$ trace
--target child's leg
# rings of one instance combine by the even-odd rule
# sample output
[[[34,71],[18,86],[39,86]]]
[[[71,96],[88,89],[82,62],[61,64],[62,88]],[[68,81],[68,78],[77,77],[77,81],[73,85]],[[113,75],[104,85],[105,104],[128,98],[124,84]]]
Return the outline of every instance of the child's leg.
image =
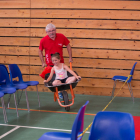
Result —
[[[76,77],[74,76],[70,77],[68,77],[66,81],[66,83],[72,83],[76,81]]]
[[[62,84],[63,83],[59,80],[54,80],[52,84],[54,86]]]
[[[64,84],[59,80],[54,80],[52,84],[53,84],[53,86]],[[58,90],[59,98],[62,99],[63,99],[63,94],[59,91]]]

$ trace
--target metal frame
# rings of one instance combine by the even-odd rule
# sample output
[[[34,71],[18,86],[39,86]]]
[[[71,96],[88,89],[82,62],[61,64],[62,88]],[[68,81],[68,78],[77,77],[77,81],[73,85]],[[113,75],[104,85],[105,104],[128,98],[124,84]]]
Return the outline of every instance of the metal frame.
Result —
[[[134,104],[134,98],[132,89],[131,82],[129,84],[127,81],[128,88],[133,101]],[[111,98],[115,97],[114,96],[115,88],[116,88],[116,84],[117,80],[115,80],[114,83],[112,91],[112,95]]]

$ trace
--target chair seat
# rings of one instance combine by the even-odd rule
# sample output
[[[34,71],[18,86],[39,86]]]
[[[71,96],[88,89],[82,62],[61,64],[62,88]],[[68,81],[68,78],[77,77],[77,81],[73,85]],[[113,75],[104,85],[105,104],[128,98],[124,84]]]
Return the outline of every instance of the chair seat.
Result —
[[[73,124],[71,133],[57,132],[47,132],[42,135],[38,140],[78,140],[76,139],[80,140],[80,139],[76,137],[80,134],[81,134],[82,131],[83,133],[84,119],[84,115],[86,106],[89,102],[88,100],[80,109],[77,114],[75,120]]]
[[[71,133],[55,132],[48,132],[44,134],[37,140],[71,140]],[[81,140],[82,136],[78,138],[77,139],[77,140]],[[79,132],[78,135],[79,135],[83,132]]]
[[[112,79],[112,80],[116,81],[116,80],[124,82],[126,81],[128,77],[124,76],[115,75]],[[129,83],[131,81],[131,77],[127,82]]]
[[[0,98],[4,96],[4,93],[0,91]]]
[[[71,133],[55,132],[48,132],[44,134],[37,140],[71,140]]]
[[[16,83],[18,84],[14,83],[13,82],[13,86],[18,90],[19,89],[26,89],[27,88],[27,84],[21,83]]]
[[[28,85],[29,86],[34,86],[39,84],[39,82],[37,81],[25,81],[24,83]]]
[[[25,89],[26,98],[27,102],[28,110],[29,112],[28,94],[27,96],[27,93],[26,88],[29,86],[36,86],[37,93],[38,97],[37,95],[38,99],[39,105],[40,108],[40,102],[38,90],[37,84],[38,86],[39,82],[35,81],[25,81],[27,82],[23,81],[22,74],[17,64],[10,64],[8,65],[9,67],[10,74],[11,80],[11,81],[18,91],[18,89],[22,89],[21,90]],[[15,80],[16,77],[17,80]]]
[[[1,91],[5,93],[6,94],[12,94],[16,92],[16,88],[8,86],[1,86]]]

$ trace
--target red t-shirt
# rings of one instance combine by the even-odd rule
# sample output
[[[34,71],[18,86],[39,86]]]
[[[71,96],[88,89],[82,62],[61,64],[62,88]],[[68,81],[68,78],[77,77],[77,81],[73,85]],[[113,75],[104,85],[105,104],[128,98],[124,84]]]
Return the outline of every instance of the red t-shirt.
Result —
[[[63,63],[64,63],[63,52],[63,45],[67,46],[70,42],[63,34],[57,33],[56,32],[56,36],[55,40],[52,40],[48,35],[41,39],[39,48],[42,52],[44,48],[45,49],[45,53],[46,63],[48,65],[53,65],[52,61],[51,60],[51,54],[55,54],[53,53],[57,52],[59,53],[61,58],[60,62]]]

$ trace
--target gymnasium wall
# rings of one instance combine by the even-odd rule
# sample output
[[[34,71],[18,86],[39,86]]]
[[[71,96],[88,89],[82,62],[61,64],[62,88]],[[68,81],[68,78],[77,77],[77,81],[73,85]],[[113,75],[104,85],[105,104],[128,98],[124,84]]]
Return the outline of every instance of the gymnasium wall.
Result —
[[[43,85],[43,80],[39,75],[43,70],[38,54],[38,48],[41,38],[45,36],[45,26],[49,23],[55,24],[57,28],[57,32],[62,33],[70,40],[70,45],[72,46],[73,58],[73,70],[77,71],[82,77],[82,79],[74,90],[76,94],[80,94],[101,95],[110,96],[114,81],[110,79],[115,75],[121,75],[128,76],[134,63],[137,61],[137,63],[132,83],[133,93],[135,97],[140,97],[140,1],[132,1],[112,0],[108,1],[104,0],[0,0],[0,63],[8,66],[8,64],[16,63],[20,67],[24,80],[35,80],[39,81],[39,91],[50,91]],[[130,97],[130,93],[126,84],[118,96]],[[64,46],[64,51],[65,63],[69,66],[67,49]],[[35,87],[28,87],[28,91],[36,91]],[[116,92],[121,87],[122,83],[118,82]]]

